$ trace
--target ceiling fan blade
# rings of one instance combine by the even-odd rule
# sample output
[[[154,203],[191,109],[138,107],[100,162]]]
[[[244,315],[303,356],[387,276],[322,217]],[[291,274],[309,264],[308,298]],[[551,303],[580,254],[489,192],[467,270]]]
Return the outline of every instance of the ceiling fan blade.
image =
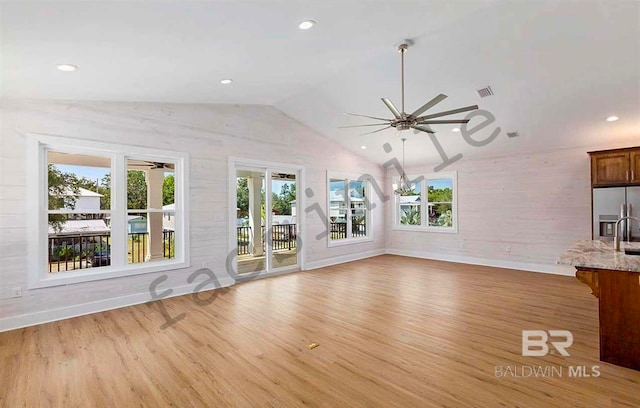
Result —
[[[417,124],[465,124],[469,122],[471,120],[467,119],[453,119],[449,120],[428,120],[418,121]]]
[[[426,111],[432,107],[439,103],[443,100],[447,98],[447,95],[441,94],[438,95],[411,114],[411,116],[415,117]]]
[[[478,109],[478,105],[471,105],[473,106],[469,106],[461,108],[436,113],[419,117],[417,119],[418,121],[428,119],[440,117],[449,115]]]
[[[396,119],[397,119],[401,118],[401,114],[393,103],[387,98],[381,98],[383,102],[389,109],[392,112]]]
[[[381,129],[366,133],[360,135],[360,136],[380,132],[387,129],[391,128],[391,126],[387,126],[387,127]]]
[[[338,127],[340,128],[351,128],[358,127],[375,126],[383,126],[388,125],[385,123],[379,123],[375,124],[367,124],[357,125],[343,126]]]
[[[431,134],[435,134],[436,132],[432,130],[427,127],[416,126],[412,126],[413,129],[425,132]]]
[[[376,117],[366,115],[350,113],[345,113],[346,115],[362,117],[378,120],[380,120],[390,122],[393,120],[391,119],[387,119]]]

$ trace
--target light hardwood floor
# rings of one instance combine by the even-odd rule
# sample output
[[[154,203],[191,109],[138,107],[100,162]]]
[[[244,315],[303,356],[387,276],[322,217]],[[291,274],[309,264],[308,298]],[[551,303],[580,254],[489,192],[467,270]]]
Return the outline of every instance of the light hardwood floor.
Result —
[[[4,407],[131,407],[136,406],[217,407],[500,407],[640,407],[640,373],[598,361],[597,302],[587,287],[573,278],[386,255],[331,267],[248,282],[234,286],[206,306],[198,306],[190,295],[163,301],[172,316],[186,312],[186,318],[164,331],[157,303],[129,307],[0,334],[0,405]],[[569,349],[571,356],[521,357],[521,331],[525,329],[563,329],[572,331],[575,341]],[[495,377],[495,366],[549,366],[563,367],[563,377],[531,378]],[[568,375],[568,366],[600,366],[600,377],[574,378]],[[321,345],[311,351],[306,346],[313,341]]]

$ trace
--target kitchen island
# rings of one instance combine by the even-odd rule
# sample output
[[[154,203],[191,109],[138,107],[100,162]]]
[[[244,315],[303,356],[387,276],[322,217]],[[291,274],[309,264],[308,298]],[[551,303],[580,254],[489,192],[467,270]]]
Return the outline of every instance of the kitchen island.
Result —
[[[624,248],[640,249],[640,243],[622,243],[623,252],[614,252],[613,242],[591,241],[586,240],[578,242],[558,259],[557,263],[575,266],[577,279],[589,286],[594,296],[598,298],[599,308],[600,360],[606,362],[640,371],[640,256],[624,254]]]

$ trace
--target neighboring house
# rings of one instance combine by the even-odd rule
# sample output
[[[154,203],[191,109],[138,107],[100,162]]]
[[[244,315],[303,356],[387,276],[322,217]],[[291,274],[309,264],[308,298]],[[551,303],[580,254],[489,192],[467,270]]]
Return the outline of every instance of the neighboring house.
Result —
[[[296,222],[296,216],[294,215],[272,215],[272,224],[274,225],[278,225],[295,224]]]
[[[142,216],[131,215],[127,217],[128,221],[128,233],[147,233],[147,223],[146,218]]]
[[[342,194],[339,194],[335,191],[330,191],[329,204],[329,216],[332,222],[346,222],[344,217],[348,212],[346,208],[346,204],[345,199]],[[364,198],[355,196],[354,191],[352,193],[350,200],[352,209],[355,209],[354,216],[364,216],[365,212],[365,205]]]
[[[106,224],[104,219],[89,219],[83,220],[79,219],[77,220],[68,220],[61,224],[61,229],[57,232],[50,224],[48,227],[49,236],[54,236],[59,237],[67,235],[94,235],[107,234],[110,232],[110,228]]]
[[[421,201],[421,196],[419,195],[415,195],[411,196],[401,196],[399,197],[400,201],[400,205],[402,209],[409,209],[412,207],[419,208]]]
[[[127,217],[128,223],[128,233],[147,233],[147,217],[140,215],[130,215]],[[175,231],[175,218],[173,214],[169,214],[165,213],[163,216],[163,231]],[[163,210],[175,210],[175,204],[171,204],[163,206]]]
[[[70,191],[66,195],[76,197],[74,207],[66,209],[87,211],[87,214],[75,214],[69,215],[67,220],[59,224],[59,231],[51,225],[48,226],[48,233],[50,237],[58,237],[72,235],[93,235],[108,234],[110,229],[105,219],[101,219],[101,216],[90,212],[100,210],[100,204],[101,194],[79,187],[77,196]],[[94,218],[92,219],[82,219],[84,218]]]
[[[100,199],[102,195],[96,192],[88,190],[83,188],[79,188],[78,194],[76,197],[75,205],[68,209],[79,210],[85,210],[89,211],[100,210]],[[68,195],[73,195],[70,191]]]
[[[48,226],[49,246],[49,257],[50,261],[56,261],[61,256],[58,252],[61,247],[72,247],[76,254],[88,251],[93,251],[104,239],[109,240],[105,236],[110,235],[110,229],[103,219],[74,219],[65,221],[60,227],[61,229],[57,231],[50,225]]]
[[[336,191],[330,191],[329,210],[329,216],[332,222],[346,222],[343,215],[347,213],[345,200],[341,194],[337,194]],[[351,204],[351,208],[357,210],[353,212],[355,216],[365,216],[365,200],[361,197],[353,197],[355,191],[352,191]],[[292,215],[295,219],[297,212],[297,204],[295,200],[290,201]]]

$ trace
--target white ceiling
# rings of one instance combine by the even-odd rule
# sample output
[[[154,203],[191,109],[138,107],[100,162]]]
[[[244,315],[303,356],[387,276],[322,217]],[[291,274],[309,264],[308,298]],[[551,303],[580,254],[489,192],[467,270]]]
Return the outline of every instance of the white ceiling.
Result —
[[[433,126],[447,156],[475,157],[537,151],[570,146],[640,144],[640,2],[611,0],[593,1],[394,1],[164,1],[0,2],[1,46],[0,92],[3,97],[88,100],[205,103],[269,104],[364,156],[381,164],[400,151],[400,137],[392,130],[360,137],[361,129],[338,129],[339,126],[372,122],[342,115],[351,112],[387,117],[391,116],[379,98],[388,97],[400,106],[400,59],[394,47],[407,37],[415,42],[406,55],[407,111],[412,111],[440,92],[450,96],[431,112],[475,104],[494,115],[497,122],[473,135],[479,140],[486,139],[497,125],[502,129],[498,137],[486,146],[472,147],[449,125]],[[407,132],[407,163],[412,165],[440,160],[427,134],[416,134]],[[318,24],[309,31],[297,30],[298,21],[314,18]],[[74,73],[63,73],[54,68],[61,63],[76,64],[80,69]],[[496,95],[481,99],[474,91],[490,84]],[[622,118],[612,124],[603,120],[612,113]],[[519,130],[520,138],[508,139],[505,132]],[[386,153],[382,147],[385,142],[391,142],[395,152]],[[234,78],[233,85],[219,85],[220,78]],[[482,121],[475,118],[470,127]]]

